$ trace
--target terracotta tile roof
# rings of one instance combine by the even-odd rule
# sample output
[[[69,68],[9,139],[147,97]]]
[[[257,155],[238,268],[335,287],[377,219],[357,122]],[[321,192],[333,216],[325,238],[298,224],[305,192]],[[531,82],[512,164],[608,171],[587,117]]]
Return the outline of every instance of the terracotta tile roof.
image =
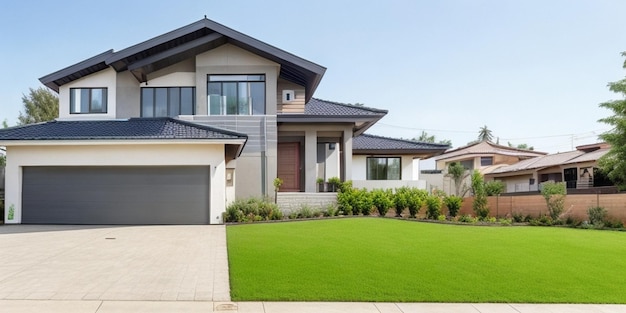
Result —
[[[542,156],[522,161],[511,165],[503,166],[493,170],[488,174],[495,174],[538,169],[567,164],[571,164],[583,162],[588,162],[597,160],[608,152],[610,148],[606,148],[586,153],[583,151],[578,150]]]
[[[500,145],[487,141],[481,141],[449,151],[437,157],[436,160],[449,159],[465,155],[488,154],[495,154],[532,158],[545,155],[547,153],[536,151],[520,149]]]
[[[113,140],[146,139],[246,139],[247,135],[227,130],[178,120],[171,118],[133,118],[126,120],[92,120],[70,121],[53,121],[8,128],[0,130],[0,140]]]

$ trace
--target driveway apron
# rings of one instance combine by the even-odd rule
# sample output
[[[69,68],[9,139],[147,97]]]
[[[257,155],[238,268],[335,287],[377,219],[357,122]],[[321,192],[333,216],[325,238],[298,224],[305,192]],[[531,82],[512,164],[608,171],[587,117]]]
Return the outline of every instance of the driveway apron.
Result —
[[[0,299],[11,300],[97,300],[230,301],[225,225],[189,226],[95,226],[5,225],[0,227]]]

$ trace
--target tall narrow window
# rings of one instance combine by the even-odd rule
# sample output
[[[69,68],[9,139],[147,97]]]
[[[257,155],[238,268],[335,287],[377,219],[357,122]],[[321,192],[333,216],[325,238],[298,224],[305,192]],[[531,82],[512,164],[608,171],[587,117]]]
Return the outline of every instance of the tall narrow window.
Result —
[[[401,180],[401,162],[399,157],[368,157],[367,160],[367,180]]]
[[[265,75],[209,75],[207,88],[208,96],[208,111],[210,115],[261,115],[265,114]]]
[[[74,114],[107,113],[107,88],[70,88],[70,113]]]
[[[174,117],[180,115],[191,115],[195,114],[195,87],[146,87],[141,89],[141,117]]]

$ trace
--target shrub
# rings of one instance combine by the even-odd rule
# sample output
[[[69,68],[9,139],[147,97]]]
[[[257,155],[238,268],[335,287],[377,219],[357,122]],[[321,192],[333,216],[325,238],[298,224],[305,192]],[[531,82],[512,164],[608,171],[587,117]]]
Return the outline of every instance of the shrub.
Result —
[[[459,222],[468,223],[474,223],[478,220],[469,215],[460,215],[458,219]]]
[[[425,203],[426,203],[427,212],[426,212],[428,220],[429,219],[437,219],[441,212],[442,201],[441,198],[435,195],[429,195],[426,199]]]
[[[406,208],[410,205],[408,205],[410,194],[410,189],[407,187],[399,187],[401,188],[396,188],[393,198],[394,206],[397,218],[398,217],[400,217],[405,208]]]
[[[344,215],[351,215],[353,214],[353,210],[352,203],[354,202],[353,197],[354,197],[354,193],[352,189],[348,190],[340,190],[340,191],[337,196],[337,204],[339,209],[342,213]]]
[[[589,222],[594,225],[598,225],[602,224],[606,221],[607,213],[606,209],[602,207],[596,206],[597,207],[592,207],[587,210],[587,213],[589,218]]]
[[[380,216],[383,217],[385,216],[391,206],[393,206],[392,193],[390,189],[385,190],[381,189],[374,189],[371,193],[371,199],[373,206],[375,206]]]
[[[232,202],[227,208],[223,216],[224,222],[246,222],[259,221],[273,219],[282,219],[282,213],[276,204],[270,202],[266,199],[255,198],[242,199],[238,199]]]
[[[499,220],[499,223],[504,226],[510,226],[512,224],[512,220],[510,219],[504,218]]]
[[[322,211],[323,215],[323,216],[330,217],[336,216],[338,213],[338,209],[335,205],[331,204],[330,204],[326,206],[326,208]]]
[[[487,205],[487,198],[484,181],[483,177],[478,170],[474,170],[471,176],[471,181],[472,191],[474,195],[474,199],[472,207],[477,217],[483,220],[489,215],[489,209]]]
[[[316,216],[316,212],[314,212],[308,205],[304,205],[304,203],[297,212],[297,218],[312,218]]]
[[[565,219],[565,223],[566,225],[575,226],[580,226],[582,222],[583,221],[580,221],[571,216],[567,216],[566,221]]]
[[[438,216],[437,219],[437,220],[441,221],[445,221],[446,220],[446,216],[442,214]]]
[[[334,192],[342,189],[341,182],[340,178],[336,177],[332,177],[328,179],[328,183],[329,191]]]
[[[486,219],[489,223],[496,223],[497,219],[496,217],[490,217]]]
[[[513,222],[517,223],[521,223],[524,222],[524,217],[522,213],[521,213],[515,212],[517,213],[513,213],[512,218]]]
[[[428,193],[424,190],[421,190],[416,188],[412,188],[408,191],[407,198],[407,204],[409,212],[411,218],[415,218],[417,214],[425,203],[425,199],[428,197]]]
[[[503,193],[506,187],[503,181],[494,180],[492,181],[486,182],[484,183],[485,189],[487,196],[497,196]]]
[[[362,189],[353,189],[354,195],[353,212],[355,215],[360,213],[364,215],[370,215],[372,208],[372,203],[371,194],[364,188]]]
[[[541,193],[546,201],[547,207],[551,218],[554,220],[558,219],[564,208],[564,204],[566,192],[566,186],[565,182],[555,182],[550,181],[542,183],[541,189]]]
[[[450,216],[455,217],[460,209],[463,201],[463,198],[453,195],[451,195],[444,198],[444,202],[446,206],[448,209]]]

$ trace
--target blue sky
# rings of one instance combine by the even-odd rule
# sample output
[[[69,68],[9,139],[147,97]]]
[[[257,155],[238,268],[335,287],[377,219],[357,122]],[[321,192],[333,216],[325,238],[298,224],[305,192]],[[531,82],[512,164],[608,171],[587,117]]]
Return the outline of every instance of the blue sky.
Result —
[[[36,1],[23,0],[4,5],[0,15],[0,36],[2,43],[0,54],[0,119],[6,119],[13,126],[22,107],[21,98],[29,89],[41,86],[38,78],[110,49],[119,50],[199,20],[203,16],[326,67],[327,71],[314,96],[322,99],[366,105],[389,110],[389,114],[367,132],[385,136],[410,138],[418,136],[424,130],[440,139],[450,139],[456,148],[477,138],[478,128],[486,124],[503,143],[529,143],[537,150],[549,152],[566,151],[577,145],[596,142],[598,134],[610,128],[596,121],[611,112],[597,107],[600,102],[620,98],[606,87],[607,83],[624,78],[622,51],[626,51],[626,25],[623,21],[626,0],[562,0],[540,1],[531,0],[403,1],[217,1],[213,0],[195,1]]]

